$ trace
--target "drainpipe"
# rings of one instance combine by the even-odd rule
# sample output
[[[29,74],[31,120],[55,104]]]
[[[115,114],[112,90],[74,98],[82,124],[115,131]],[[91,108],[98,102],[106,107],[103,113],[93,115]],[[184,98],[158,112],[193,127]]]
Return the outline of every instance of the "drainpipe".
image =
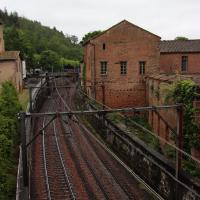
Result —
[[[90,43],[93,47],[94,52],[93,55],[93,64],[92,68],[94,68],[92,70],[93,74],[92,72],[93,80],[93,84],[92,82],[93,85],[93,89],[92,87],[93,93],[94,96],[92,97],[96,99],[96,65],[95,67],[96,59],[95,48],[95,44],[90,42]]]

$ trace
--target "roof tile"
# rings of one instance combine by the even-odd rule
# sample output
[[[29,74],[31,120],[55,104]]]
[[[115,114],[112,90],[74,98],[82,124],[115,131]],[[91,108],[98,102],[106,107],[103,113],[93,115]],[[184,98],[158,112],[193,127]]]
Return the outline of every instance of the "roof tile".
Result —
[[[200,39],[196,40],[171,40],[161,41],[160,46],[160,52],[163,53],[185,53],[200,52]]]

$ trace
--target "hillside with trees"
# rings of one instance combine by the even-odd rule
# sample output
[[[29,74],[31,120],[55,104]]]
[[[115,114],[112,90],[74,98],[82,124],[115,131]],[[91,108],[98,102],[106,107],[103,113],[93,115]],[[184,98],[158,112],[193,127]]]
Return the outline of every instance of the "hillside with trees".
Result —
[[[21,53],[21,58],[26,61],[28,68],[37,68],[39,67],[48,68],[50,62],[51,65],[51,60],[56,60],[56,64],[52,62],[56,69],[60,69],[65,66],[74,65],[79,65],[79,61],[82,60],[82,48],[80,44],[78,44],[78,38],[74,35],[65,34],[61,31],[58,31],[55,27],[51,28],[43,25],[39,22],[30,20],[24,17],[20,17],[17,12],[8,13],[7,10],[0,10],[0,20],[4,25],[4,34],[5,46],[6,50],[19,50]],[[49,60],[47,60],[47,65],[44,61],[44,55],[48,55]]]

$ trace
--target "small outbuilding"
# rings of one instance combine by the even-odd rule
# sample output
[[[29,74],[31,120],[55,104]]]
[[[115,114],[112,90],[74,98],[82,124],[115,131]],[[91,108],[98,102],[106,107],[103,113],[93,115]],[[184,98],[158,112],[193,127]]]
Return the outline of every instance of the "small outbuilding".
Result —
[[[16,87],[17,91],[21,91],[23,82],[22,81],[22,65],[19,53],[21,52],[17,51],[5,51],[3,35],[3,26],[4,25],[0,24],[0,85],[5,81],[11,81],[15,87]]]

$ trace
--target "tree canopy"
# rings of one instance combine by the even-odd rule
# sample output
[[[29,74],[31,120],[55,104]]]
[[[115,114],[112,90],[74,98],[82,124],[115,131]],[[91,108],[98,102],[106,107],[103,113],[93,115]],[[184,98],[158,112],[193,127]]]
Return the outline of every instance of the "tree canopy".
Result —
[[[74,61],[78,61],[82,60],[83,53],[82,48],[80,44],[78,44],[78,37],[74,35],[65,34],[61,31],[58,31],[55,27],[51,28],[44,26],[39,22],[30,20],[24,17],[19,17],[17,12],[8,13],[7,10],[0,10],[0,20],[4,25],[4,34],[5,46],[6,50],[19,50],[20,52],[21,58],[26,60],[27,66],[29,68],[34,68],[39,67],[43,64],[44,60],[40,62],[40,58],[44,58],[41,56],[48,52],[52,52],[50,53],[56,55],[61,59],[61,58]],[[63,65],[59,62],[58,66],[56,62],[56,67],[60,68]],[[46,64],[52,61],[50,58]],[[51,65],[55,64],[54,62]]]
[[[177,40],[188,40],[188,38],[183,36],[178,36],[174,39]]]
[[[97,31],[90,32],[86,34],[85,34],[80,43],[82,45],[88,41],[92,38],[100,34],[101,33],[103,32],[99,30]]]

